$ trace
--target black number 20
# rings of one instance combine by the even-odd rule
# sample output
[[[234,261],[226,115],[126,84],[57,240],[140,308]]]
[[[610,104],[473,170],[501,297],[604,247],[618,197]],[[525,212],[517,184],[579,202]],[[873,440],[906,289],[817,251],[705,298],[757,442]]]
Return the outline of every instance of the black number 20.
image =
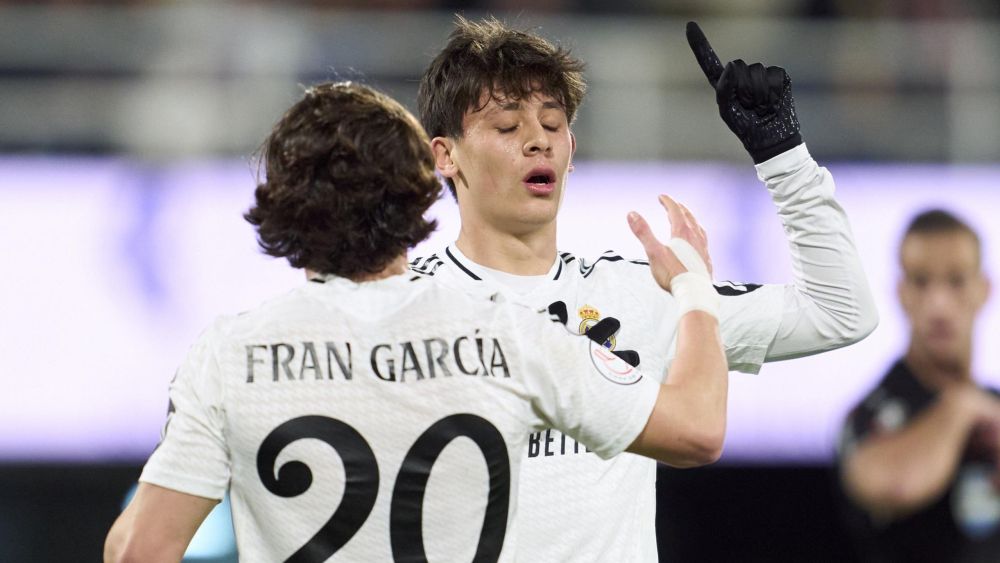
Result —
[[[473,563],[485,563],[498,561],[505,536],[510,493],[510,466],[506,445],[500,432],[487,420],[473,414],[455,414],[439,420],[421,434],[406,454],[396,480],[390,506],[390,539],[394,562],[403,563],[423,563],[427,562],[422,533],[422,510],[424,497],[431,469],[445,447],[457,437],[468,437],[479,447],[485,458],[489,476],[489,491],[485,517]],[[345,468],[345,489],[340,504],[331,517],[310,540],[287,559],[289,563],[321,562],[328,559],[348,542],[363,524],[375,506],[379,483],[379,472],[374,452],[362,436],[351,426],[339,420],[323,416],[313,415],[295,418],[277,426],[261,443],[257,456],[257,473],[268,491],[285,498],[301,495],[312,485],[312,470],[301,461],[290,461],[281,466],[275,479],[274,465],[280,452],[293,442],[307,437],[322,440],[337,451]]]

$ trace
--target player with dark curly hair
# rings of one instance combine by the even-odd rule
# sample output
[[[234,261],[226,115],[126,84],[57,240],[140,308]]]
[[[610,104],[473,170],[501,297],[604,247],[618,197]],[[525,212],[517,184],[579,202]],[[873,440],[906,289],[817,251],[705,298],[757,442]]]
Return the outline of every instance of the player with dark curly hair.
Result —
[[[435,230],[437,222],[424,219],[423,214],[440,195],[441,185],[433,171],[433,162],[427,147],[428,139],[411,114],[392,99],[372,89],[341,83],[317,85],[307,90],[303,99],[285,114],[263,147],[266,180],[255,189],[256,204],[244,216],[257,229],[260,245],[268,255],[287,258],[291,266],[357,280],[379,272]]]
[[[245,217],[256,226],[263,251],[308,270],[309,282],[250,311],[217,319],[195,344],[171,384],[169,413],[162,440],[143,469],[136,495],[108,533],[104,561],[179,561],[203,518],[229,491],[239,555],[245,561],[513,561],[518,474],[529,433],[545,427],[561,428],[603,458],[627,451],[687,465],[709,464],[720,455],[725,428],[727,377],[718,326],[718,297],[712,289],[704,232],[687,210],[663,195],[674,238],[662,245],[639,214],[629,214],[628,222],[646,250],[658,285],[674,293],[682,319],[673,381],[662,386],[590,339],[571,333],[530,309],[465,294],[407,272],[406,251],[435,227],[423,214],[443,189],[434,176],[429,140],[414,118],[393,100],[361,84],[339,83],[314,86],[281,119],[264,145],[265,180],[256,189],[256,203]]]

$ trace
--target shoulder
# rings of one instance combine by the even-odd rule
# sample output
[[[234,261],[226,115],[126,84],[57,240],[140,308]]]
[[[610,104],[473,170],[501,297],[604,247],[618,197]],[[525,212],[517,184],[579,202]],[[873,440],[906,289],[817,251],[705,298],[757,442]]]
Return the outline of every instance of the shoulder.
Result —
[[[849,412],[848,419],[860,423],[875,420],[883,431],[897,428],[913,415],[924,394],[919,384],[906,367],[902,360],[897,360],[880,379]]]
[[[439,252],[425,256],[417,257],[410,261],[409,265],[412,272],[421,276],[434,276],[437,271],[445,262],[439,256]]]
[[[560,252],[560,256],[565,266],[575,268],[583,278],[594,276],[618,276],[629,277],[640,274],[649,274],[649,262],[645,259],[629,258],[614,250],[607,250],[594,259],[580,258],[569,252]],[[764,284],[723,280],[725,281],[713,281],[716,290],[722,297],[737,297],[747,295],[761,288]],[[650,281],[646,277],[636,278],[643,282]]]
[[[220,334],[233,334],[268,323],[280,317],[288,315],[289,311],[303,309],[302,304],[307,298],[309,291],[323,284],[316,281],[311,281],[295,287],[283,293],[271,296],[253,307],[233,314],[226,314],[216,317],[213,326],[217,328]]]
[[[585,258],[570,252],[560,252],[559,257],[564,268],[577,274],[584,278],[589,278],[595,275],[601,276],[608,275],[626,275],[643,270],[648,270],[648,261],[641,259],[631,259],[614,250],[608,250],[593,258]]]

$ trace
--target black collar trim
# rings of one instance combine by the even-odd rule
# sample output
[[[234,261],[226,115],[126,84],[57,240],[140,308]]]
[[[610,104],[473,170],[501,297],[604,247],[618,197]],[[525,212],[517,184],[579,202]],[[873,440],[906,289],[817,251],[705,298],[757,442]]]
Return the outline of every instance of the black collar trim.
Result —
[[[481,281],[481,278],[475,274],[460,262],[450,251],[447,247],[445,250],[446,255],[463,271],[469,276],[475,280]]]

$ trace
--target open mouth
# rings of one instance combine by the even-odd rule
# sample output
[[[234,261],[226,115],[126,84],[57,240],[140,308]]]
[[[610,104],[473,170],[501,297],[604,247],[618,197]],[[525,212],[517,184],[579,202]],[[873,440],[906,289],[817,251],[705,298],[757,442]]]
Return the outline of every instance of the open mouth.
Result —
[[[552,183],[554,180],[551,175],[547,174],[536,174],[527,178],[526,182],[532,184],[545,184]]]
[[[550,193],[555,189],[556,177],[555,171],[545,166],[540,166],[531,170],[524,178],[524,182],[527,186],[528,190],[536,194],[543,195]]]

